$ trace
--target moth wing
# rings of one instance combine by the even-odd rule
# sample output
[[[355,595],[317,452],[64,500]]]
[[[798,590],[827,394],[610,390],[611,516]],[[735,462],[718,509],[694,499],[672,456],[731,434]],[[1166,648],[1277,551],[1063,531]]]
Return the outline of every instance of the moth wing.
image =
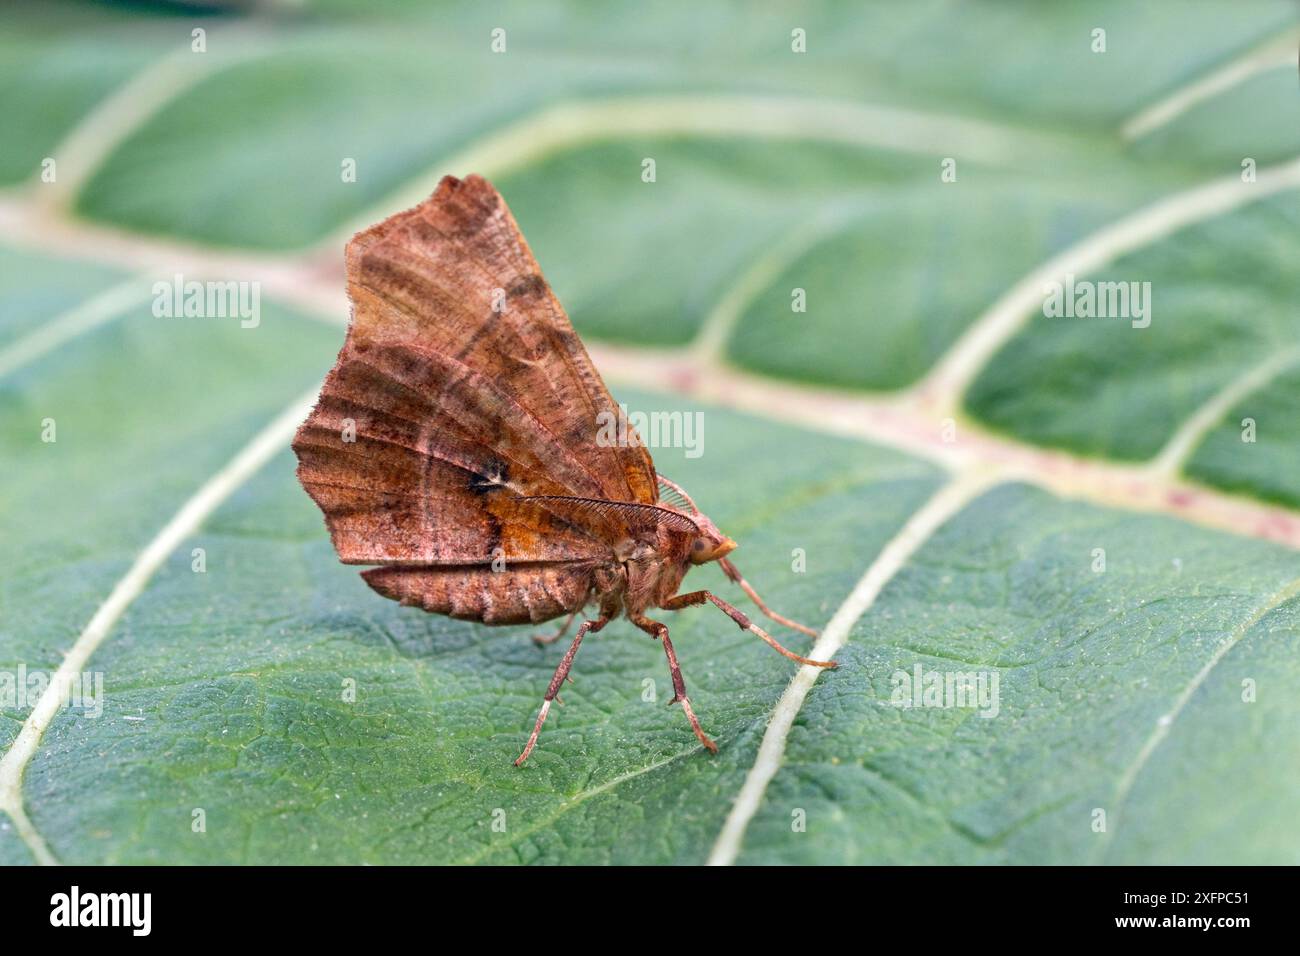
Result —
[[[499,382],[508,394],[584,465],[597,486],[569,491],[608,499],[653,503],[659,492],[652,460],[609,393],[568,318],[543,275],[503,198],[487,180],[473,175],[463,181],[445,176],[429,200],[355,236],[347,251],[349,291],[355,308],[350,336],[359,341],[389,338],[450,356],[468,368]],[[610,435],[630,437],[626,442],[604,440]]]
[[[324,384],[318,403],[293,441],[301,483],[321,508],[342,562],[353,564],[475,564],[578,560],[608,557],[621,532],[618,522],[560,515],[527,496],[565,493],[570,485],[589,486],[595,483],[583,467],[494,382],[442,354],[410,346],[381,343],[348,344]]]
[[[618,513],[562,515],[525,497],[559,495],[651,502],[658,498],[652,459],[639,441],[623,444],[597,440],[602,431],[635,436],[609,395],[497,191],[478,176],[462,182],[447,176],[429,200],[355,236],[347,250],[348,286],[354,314],[339,360],[327,377],[319,402],[294,439],[301,482],[324,512],[336,548],[344,563],[482,564],[501,554],[507,562],[607,559],[612,545],[631,530]]]

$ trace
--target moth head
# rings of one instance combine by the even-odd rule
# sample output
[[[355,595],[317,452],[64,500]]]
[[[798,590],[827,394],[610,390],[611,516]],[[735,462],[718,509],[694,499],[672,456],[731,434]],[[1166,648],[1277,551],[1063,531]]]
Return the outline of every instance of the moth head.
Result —
[[[694,517],[701,530],[692,541],[688,555],[691,563],[699,565],[720,559],[731,552],[737,546],[735,541],[726,536],[704,515],[697,513]]]

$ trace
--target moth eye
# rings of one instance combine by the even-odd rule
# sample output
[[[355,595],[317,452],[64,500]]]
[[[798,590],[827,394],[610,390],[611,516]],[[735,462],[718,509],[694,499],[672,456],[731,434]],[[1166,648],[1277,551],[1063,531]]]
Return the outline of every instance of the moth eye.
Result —
[[[706,546],[705,542],[701,539],[696,539],[692,547],[695,552],[702,552]]]

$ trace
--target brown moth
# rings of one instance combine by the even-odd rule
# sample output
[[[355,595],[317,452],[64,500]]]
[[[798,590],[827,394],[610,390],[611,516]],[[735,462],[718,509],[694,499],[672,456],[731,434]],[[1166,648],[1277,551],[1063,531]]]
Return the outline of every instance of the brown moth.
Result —
[[[374,565],[361,575],[380,595],[429,611],[497,626],[566,618],[556,633],[534,639],[541,645],[560,639],[582,609],[594,603],[598,614],[582,622],[548,685],[536,723],[516,765],[527,758],[584,638],[621,614],[663,644],[675,695],[701,744],[716,753],[691,707],[667,626],[646,616],[650,608],[673,610],[711,602],[738,624],[799,664],[833,667],[789,652],[739,610],[707,590],[677,594],[690,566],[715,561],[770,619],[813,636],[815,632],[770,610],[726,556],[736,547],[675,483],[657,474],[650,456],[612,399],[500,196],[488,181],[473,175],[463,181],[446,176],[428,200],[354,236],[345,252],[352,321],[336,364],[324,381],[318,403],[293,440],[300,482],[322,510],[336,550],[345,564]],[[621,445],[598,440],[601,422],[617,422]]]

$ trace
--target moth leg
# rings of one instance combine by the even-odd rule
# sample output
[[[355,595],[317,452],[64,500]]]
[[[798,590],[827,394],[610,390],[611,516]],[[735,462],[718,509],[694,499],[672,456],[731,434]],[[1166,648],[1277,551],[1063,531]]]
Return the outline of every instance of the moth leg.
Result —
[[[676,596],[663,603],[661,607],[667,610],[675,610],[711,602],[730,617],[743,630],[751,631],[784,656],[801,664],[833,669],[839,666],[836,661],[820,661],[804,657],[791,652],[751,621],[749,617],[738,609],[705,589]]]
[[[580,626],[571,645],[560,662],[547,689],[544,700],[529,739],[522,753],[513,763],[519,767],[528,757],[535,745],[550,708],[551,703],[557,696],[562,684],[566,678],[584,636],[589,632],[598,632],[608,623],[609,617],[603,615],[595,620],[586,620]]]
[[[661,641],[667,657],[675,696],[668,702],[670,706],[675,703],[680,703],[696,736],[706,749],[715,754],[717,753],[717,745],[704,732],[690,704],[680,667],[672,644],[669,638],[669,631],[665,625],[642,616],[631,616],[632,623]]]
[[[532,636],[532,641],[539,646],[543,646],[551,644],[557,641],[565,635],[581,609],[574,610],[557,630],[549,634],[540,634]]]
[[[736,566],[727,557],[719,558],[719,563],[727,577],[738,585],[769,619],[813,637],[818,637],[818,632],[783,616],[771,610],[747,581],[743,577]]]

